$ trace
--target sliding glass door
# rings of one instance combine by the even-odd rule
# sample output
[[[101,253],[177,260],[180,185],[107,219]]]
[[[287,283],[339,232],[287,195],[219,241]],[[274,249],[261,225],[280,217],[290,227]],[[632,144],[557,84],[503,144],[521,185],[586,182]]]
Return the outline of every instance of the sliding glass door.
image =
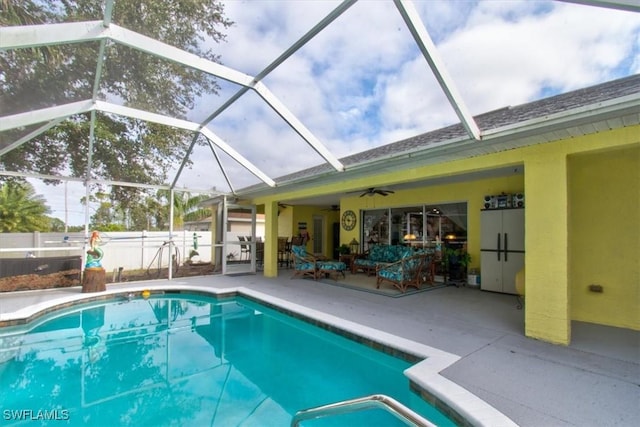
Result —
[[[432,205],[419,205],[384,209],[366,210],[362,211],[361,242],[365,251],[373,244],[381,243],[386,244],[401,244],[422,247],[433,247],[438,240],[455,245],[465,243],[467,238],[467,202]]]

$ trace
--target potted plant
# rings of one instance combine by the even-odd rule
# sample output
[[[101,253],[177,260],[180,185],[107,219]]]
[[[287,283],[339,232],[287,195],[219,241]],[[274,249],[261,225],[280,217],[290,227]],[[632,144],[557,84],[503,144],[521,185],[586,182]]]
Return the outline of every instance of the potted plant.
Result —
[[[467,269],[471,261],[471,257],[467,251],[463,249],[457,249],[445,247],[443,252],[443,256],[442,260],[444,269],[448,274],[449,278],[452,280],[462,280],[466,281]]]
[[[346,255],[350,254],[351,250],[349,245],[345,244],[342,244],[339,248],[338,246],[338,251],[340,255]]]

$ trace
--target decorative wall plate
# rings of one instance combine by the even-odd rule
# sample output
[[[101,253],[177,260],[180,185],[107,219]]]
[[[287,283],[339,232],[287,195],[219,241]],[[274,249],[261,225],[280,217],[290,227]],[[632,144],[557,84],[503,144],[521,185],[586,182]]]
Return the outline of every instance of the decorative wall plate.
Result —
[[[356,225],[357,219],[355,214],[352,210],[348,210],[343,213],[342,218],[342,226],[345,230],[349,231],[354,229]]]

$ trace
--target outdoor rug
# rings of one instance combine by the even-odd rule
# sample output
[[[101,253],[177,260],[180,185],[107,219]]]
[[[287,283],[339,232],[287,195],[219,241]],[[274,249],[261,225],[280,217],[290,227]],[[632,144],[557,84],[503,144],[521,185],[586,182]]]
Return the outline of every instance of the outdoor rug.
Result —
[[[379,289],[376,289],[376,277],[363,274],[351,274],[347,272],[345,277],[338,275],[337,280],[330,278],[322,278],[317,281],[320,283],[366,292],[382,295],[395,298],[403,297],[447,287],[447,284],[435,282],[433,286],[425,283],[419,290],[410,286],[404,294],[389,282],[382,282]]]

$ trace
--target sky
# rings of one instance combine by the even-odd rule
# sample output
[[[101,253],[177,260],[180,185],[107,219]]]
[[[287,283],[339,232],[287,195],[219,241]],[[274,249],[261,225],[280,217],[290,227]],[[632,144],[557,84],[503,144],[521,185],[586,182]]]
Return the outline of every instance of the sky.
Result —
[[[475,115],[511,105],[516,105],[640,72],[640,14],[557,1],[460,0],[448,1],[418,1],[414,4],[446,68],[469,111]],[[360,0],[263,80],[271,92],[338,158],[459,122],[393,2],[385,0]],[[340,2],[324,0],[224,0],[226,17],[235,23],[226,32],[226,42],[212,46],[224,65],[250,75],[256,75],[337,6]],[[249,91],[206,126],[273,179],[324,162],[255,92]],[[228,190],[209,148],[200,147],[193,154],[194,168],[183,172],[178,182],[179,187]],[[220,79],[220,96],[201,97],[188,118],[193,121],[201,122],[240,88]],[[82,224],[85,216],[78,200],[85,195],[81,184],[69,183],[66,210],[70,225]],[[223,163],[235,190],[260,182],[222,154]],[[65,208],[63,185],[55,189],[45,188],[52,215],[64,220]]]

